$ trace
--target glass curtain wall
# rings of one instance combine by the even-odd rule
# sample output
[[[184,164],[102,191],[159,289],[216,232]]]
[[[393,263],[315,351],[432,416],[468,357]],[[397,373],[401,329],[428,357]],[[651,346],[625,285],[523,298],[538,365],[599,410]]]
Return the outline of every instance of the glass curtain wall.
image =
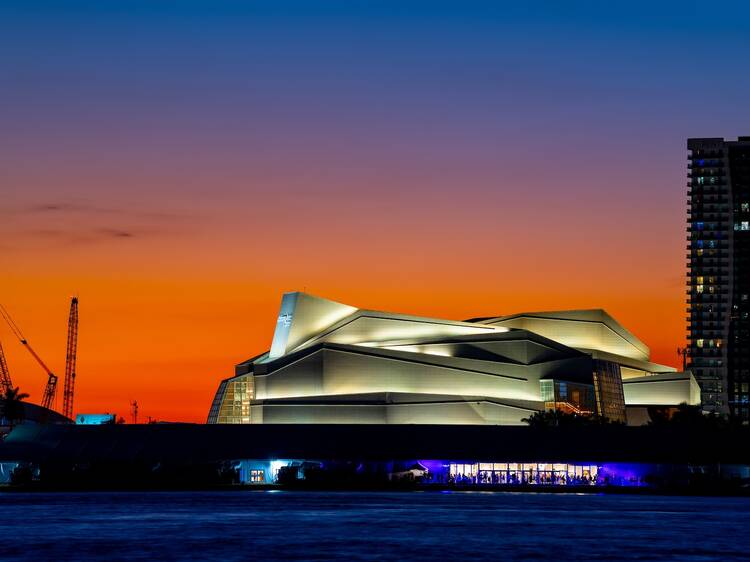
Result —
[[[449,482],[472,484],[520,485],[595,485],[599,470],[596,464],[538,463],[483,463],[449,463]]]

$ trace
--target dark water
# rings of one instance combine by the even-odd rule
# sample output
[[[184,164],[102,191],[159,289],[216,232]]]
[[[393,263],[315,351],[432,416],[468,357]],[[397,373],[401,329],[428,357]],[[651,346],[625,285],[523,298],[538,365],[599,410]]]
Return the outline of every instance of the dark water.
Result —
[[[222,492],[214,493],[176,493],[0,494],[0,560],[166,560],[331,559],[472,560],[485,559],[508,560],[750,560],[750,500],[741,498],[704,498],[504,493],[348,493]]]

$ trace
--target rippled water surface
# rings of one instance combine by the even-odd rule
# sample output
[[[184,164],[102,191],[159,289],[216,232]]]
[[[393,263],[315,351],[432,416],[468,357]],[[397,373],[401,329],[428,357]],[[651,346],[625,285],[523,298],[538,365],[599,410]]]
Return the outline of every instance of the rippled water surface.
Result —
[[[750,560],[750,499],[740,498],[705,498],[506,493],[326,493],[292,492],[218,492],[214,493],[102,493],[0,494],[0,557],[4,560],[122,560],[209,559],[214,560],[293,559],[510,560]]]

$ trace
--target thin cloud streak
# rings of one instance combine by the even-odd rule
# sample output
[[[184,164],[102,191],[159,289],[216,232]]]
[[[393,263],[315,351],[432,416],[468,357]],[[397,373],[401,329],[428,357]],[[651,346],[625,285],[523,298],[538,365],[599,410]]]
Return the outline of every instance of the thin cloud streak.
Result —
[[[137,218],[180,221],[195,218],[194,214],[184,214],[172,212],[135,210],[127,208],[110,207],[100,206],[88,203],[60,202],[54,202],[34,204],[21,208],[18,212],[28,214],[54,214],[58,215],[69,214],[78,214],[91,213],[100,215],[104,214],[126,216]]]
[[[135,238],[142,238],[146,235],[152,235],[156,233],[152,232],[138,232],[130,230],[111,228],[69,229],[50,229],[35,229],[22,232],[21,235],[24,239],[33,238],[40,240],[68,245],[75,244],[87,244],[113,240],[123,240]]]
[[[52,247],[70,245],[76,246],[148,240],[182,233],[189,229],[193,234],[202,222],[196,219],[198,215],[167,211],[144,211],[126,207],[104,206],[82,201],[53,201],[29,204],[4,209],[1,213],[5,220],[0,221],[0,231],[5,239],[23,240],[24,244],[35,243]]]

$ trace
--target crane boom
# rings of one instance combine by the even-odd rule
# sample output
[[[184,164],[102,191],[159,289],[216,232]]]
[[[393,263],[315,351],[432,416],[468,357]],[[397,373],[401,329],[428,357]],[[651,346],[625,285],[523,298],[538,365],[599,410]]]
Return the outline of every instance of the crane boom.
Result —
[[[0,344],[0,390],[6,392],[13,389],[10,373],[1,343]]]
[[[0,305],[0,315],[2,315],[5,320],[13,333],[18,339],[23,341],[25,339],[19,327],[15,323],[7,311],[1,303]]]
[[[30,345],[17,325],[10,316],[6,309],[0,304],[0,313],[14,334],[44,370],[48,376],[48,380],[43,395],[42,406],[46,408],[51,409],[53,405],[56,393],[57,377],[47,366]]]
[[[72,420],[73,412],[74,389],[76,373],[77,342],[78,334],[78,297],[72,297],[68,325],[68,330],[63,399],[63,415]]]

